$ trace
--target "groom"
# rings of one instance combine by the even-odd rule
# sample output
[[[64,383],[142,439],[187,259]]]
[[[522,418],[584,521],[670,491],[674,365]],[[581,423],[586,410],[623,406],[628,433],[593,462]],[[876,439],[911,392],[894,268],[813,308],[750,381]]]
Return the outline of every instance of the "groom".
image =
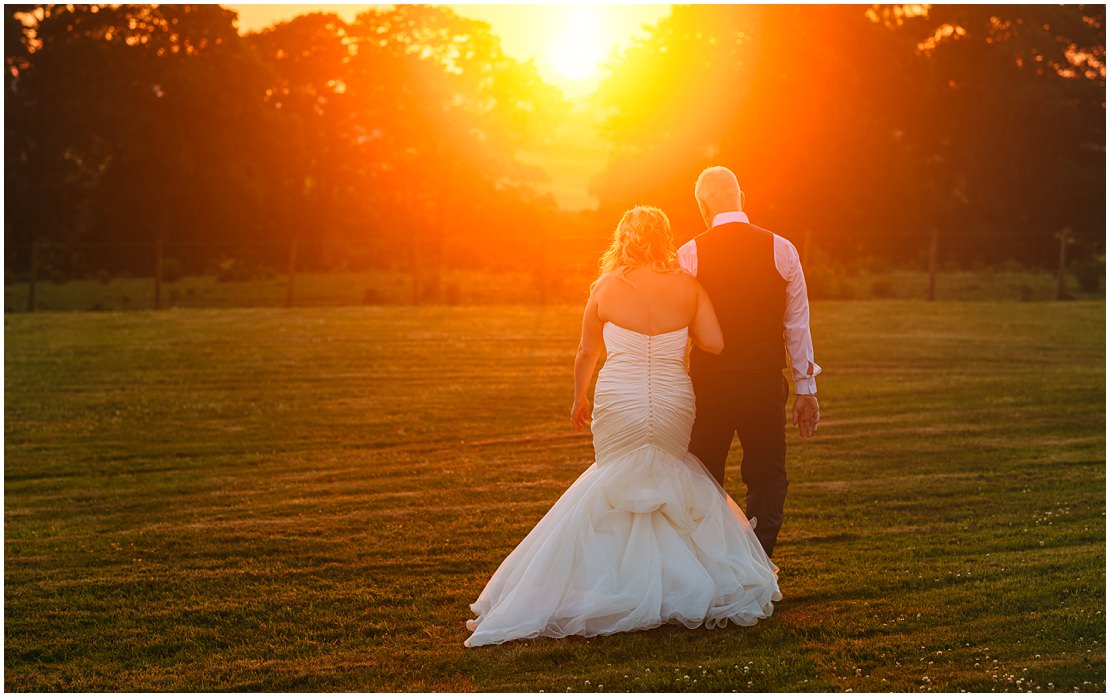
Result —
[[[751,224],[743,209],[744,195],[732,170],[718,166],[703,170],[696,183],[695,195],[702,217],[710,228],[678,249],[679,265],[701,282],[711,299],[724,334],[725,349],[717,356],[693,348],[690,358],[690,372],[696,397],[697,413],[689,447],[723,486],[725,462],[735,432],[739,436],[743,450],[741,477],[748,488],[745,510],[748,519],[756,519],[755,534],[770,557],[782,522],[788,482],[785,467],[785,410],[789,385],[783,373],[788,356],[795,387],[793,421],[803,438],[815,434],[819,420],[815,378],[822,370],[814,361],[805,281],[796,248],[784,238]]]

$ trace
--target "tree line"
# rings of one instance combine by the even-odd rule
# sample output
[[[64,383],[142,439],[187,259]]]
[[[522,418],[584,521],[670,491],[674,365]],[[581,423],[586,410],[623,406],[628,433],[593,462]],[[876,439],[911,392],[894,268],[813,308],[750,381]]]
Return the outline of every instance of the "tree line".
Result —
[[[946,258],[963,265],[1015,260],[1032,266],[1055,263],[1058,231],[1070,227],[1081,257],[1103,253],[1105,240],[1105,6],[931,6],[854,7],[850,6],[757,6],[738,8],[679,6],[649,34],[622,55],[597,95],[611,113],[608,134],[620,155],[596,184],[601,200],[617,208],[630,196],[643,196],[679,213],[682,227],[698,229],[697,212],[687,203],[696,173],[709,163],[727,162],[738,174],[754,217],[800,244],[810,234],[824,252],[846,262],[871,256],[908,264],[927,252],[929,237],[938,232]]]
[[[619,212],[639,202],[659,205],[671,215],[679,243],[703,229],[691,196],[696,173],[709,164],[728,164],[740,177],[752,218],[835,266],[865,263],[922,264],[931,243],[949,263],[1055,264],[1062,234],[1072,243],[1070,258],[1082,262],[1105,254],[1105,6],[679,6],[610,59],[602,85],[588,103],[610,148],[605,168],[590,185],[601,205],[580,214],[561,211],[542,189],[543,172],[523,162],[519,153],[540,143],[556,148],[573,105],[541,78],[534,64],[507,57],[490,27],[441,7],[405,5],[368,10],[349,23],[330,13],[305,14],[262,31],[240,36],[234,11],[214,5],[8,5],[5,11],[5,246],[8,277],[26,272],[32,258],[65,274],[150,273],[152,247],[158,243],[189,273],[201,273],[221,256],[280,269],[391,268],[413,271],[417,299],[435,300],[444,268],[523,269],[539,280],[591,269]]]

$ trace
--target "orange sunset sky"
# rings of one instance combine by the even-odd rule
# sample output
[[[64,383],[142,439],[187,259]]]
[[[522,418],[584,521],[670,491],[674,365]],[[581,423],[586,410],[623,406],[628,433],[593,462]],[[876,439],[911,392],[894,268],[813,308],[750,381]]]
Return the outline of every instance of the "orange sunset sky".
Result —
[[[487,22],[501,39],[503,48],[507,54],[520,60],[534,59],[542,75],[572,97],[582,96],[596,87],[597,67],[613,49],[625,43],[645,24],[652,24],[669,13],[670,4],[624,5],[576,4],[518,5],[448,4],[457,14]],[[335,12],[348,22],[370,5],[257,4],[231,4],[226,6],[238,12],[240,32],[253,31],[300,14],[317,11]]]
[[[565,128],[570,138],[563,138],[559,148],[519,153],[521,160],[540,168],[547,174],[547,180],[536,185],[538,189],[551,193],[562,208],[569,210],[591,208],[597,204],[588,191],[589,182],[605,166],[606,150],[583,101],[598,88],[601,65],[613,51],[628,43],[644,25],[651,25],[670,13],[670,4],[611,5],[561,4],[535,5],[450,5],[451,9],[463,16],[487,22],[500,38],[505,54],[522,61],[533,60],[544,79],[580,103],[579,111]],[[334,12],[348,22],[370,5],[265,4],[261,5],[232,4],[226,6],[238,12],[240,32],[247,33],[302,14],[318,11]]]

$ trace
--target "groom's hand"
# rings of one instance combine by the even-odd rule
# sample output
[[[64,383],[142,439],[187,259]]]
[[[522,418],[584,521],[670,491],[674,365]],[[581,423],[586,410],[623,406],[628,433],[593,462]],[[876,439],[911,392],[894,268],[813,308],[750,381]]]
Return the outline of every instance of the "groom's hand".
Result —
[[[813,436],[816,432],[820,417],[818,401],[816,395],[796,395],[793,410],[792,424],[798,426],[800,436],[804,438]]]

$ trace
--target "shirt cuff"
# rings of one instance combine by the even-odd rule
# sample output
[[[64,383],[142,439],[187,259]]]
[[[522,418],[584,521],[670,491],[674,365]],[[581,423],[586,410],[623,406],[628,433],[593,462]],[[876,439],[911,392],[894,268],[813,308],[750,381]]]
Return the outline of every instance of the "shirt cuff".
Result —
[[[809,365],[808,375],[801,377],[795,376],[795,393],[802,395],[816,394],[817,389],[815,377],[822,373],[822,367],[811,361]]]
[[[816,394],[817,389],[815,377],[811,377],[795,379],[795,393],[799,395],[807,395]]]

